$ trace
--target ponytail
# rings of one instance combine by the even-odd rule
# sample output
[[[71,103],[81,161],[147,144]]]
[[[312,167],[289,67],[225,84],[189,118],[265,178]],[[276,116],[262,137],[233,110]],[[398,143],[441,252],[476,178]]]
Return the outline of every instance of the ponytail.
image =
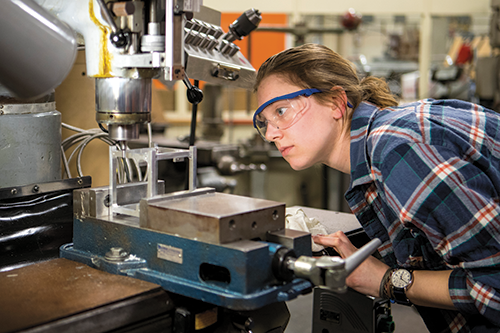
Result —
[[[360,83],[360,87],[362,92],[362,101],[367,101],[381,108],[397,106],[398,102],[394,96],[391,92],[385,80],[371,76],[369,76],[362,79]]]

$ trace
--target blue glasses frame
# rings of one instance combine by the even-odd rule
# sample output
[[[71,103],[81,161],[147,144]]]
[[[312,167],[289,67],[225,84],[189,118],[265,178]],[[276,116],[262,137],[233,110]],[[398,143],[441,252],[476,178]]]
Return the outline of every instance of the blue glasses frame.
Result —
[[[275,102],[282,100],[288,99],[292,99],[299,96],[304,96],[308,97],[316,93],[320,93],[324,91],[314,88],[310,88],[312,89],[305,89],[301,90],[291,93],[276,97],[266,102],[259,107],[254,114],[253,118],[253,122],[254,128],[258,129],[257,128],[256,123],[256,116],[262,112],[267,106]],[[352,105],[348,100],[347,105],[348,107],[352,108]]]

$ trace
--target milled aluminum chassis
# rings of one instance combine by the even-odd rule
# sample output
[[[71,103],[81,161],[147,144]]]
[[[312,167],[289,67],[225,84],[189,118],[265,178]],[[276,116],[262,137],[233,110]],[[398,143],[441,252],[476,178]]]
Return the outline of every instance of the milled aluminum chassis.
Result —
[[[302,279],[295,279],[288,283],[276,280],[272,268],[274,253],[283,246],[294,250],[297,256],[311,255],[311,242],[309,234],[284,228],[266,231],[264,240],[243,239],[222,244],[171,234],[165,231],[154,230],[141,226],[140,218],[122,215],[108,216],[105,212],[105,199],[108,188],[75,190],[75,211],[73,244],[68,244],[61,247],[61,257],[81,262],[93,267],[115,274],[126,275],[158,284],[168,291],[234,310],[253,310],[271,303],[291,300],[302,294],[310,292],[312,286],[309,281]],[[141,200],[141,207],[147,206],[148,199],[157,205],[159,199],[180,201],[191,200],[196,196],[202,201],[204,197],[218,195],[211,189],[195,189]],[[225,204],[240,206],[234,203],[241,199],[259,201],[259,205],[269,206],[264,208],[275,214],[278,206],[283,208],[280,218],[284,222],[284,205],[266,200],[231,196]],[[118,256],[110,255],[110,248],[121,248]],[[247,208],[241,208],[241,216],[255,213]],[[128,194],[142,192],[127,185]],[[237,216],[234,223],[226,228],[233,228],[240,223]],[[227,216],[221,216],[220,221],[225,220]],[[257,214],[264,214],[261,208]]]

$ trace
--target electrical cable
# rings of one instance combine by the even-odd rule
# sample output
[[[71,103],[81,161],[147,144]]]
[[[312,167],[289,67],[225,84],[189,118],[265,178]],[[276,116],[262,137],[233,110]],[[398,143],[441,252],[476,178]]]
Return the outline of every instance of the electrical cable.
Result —
[[[68,179],[72,178],[68,162],[66,158],[64,149],[62,145],[61,146],[61,153],[63,165]]]
[[[62,122],[62,127],[78,133],[76,133],[63,140],[61,144],[62,160],[67,177],[71,179],[71,174],[69,166],[72,159],[76,156],[76,166],[79,177],[83,176],[81,161],[84,150],[91,141],[98,139],[110,146],[114,145],[118,149],[122,149],[115,140],[110,139],[105,128],[100,124],[101,129],[93,129],[85,130]],[[125,159],[119,162],[117,177],[120,184],[123,180],[132,181],[132,171],[134,167],[137,172],[137,177],[141,182],[143,178],[139,163],[133,158],[133,164],[130,163],[130,159]],[[66,151],[75,146],[68,159],[66,156]]]
[[[106,133],[97,133],[85,139],[74,151],[78,150],[77,161],[77,169],[79,177],[83,177],[83,173],[81,167],[81,157],[85,148],[88,144],[89,143],[96,138],[102,137],[104,136],[108,136],[108,134]]]
[[[101,123],[98,123],[99,128],[100,128],[103,132],[108,133],[110,132],[105,128],[104,127]]]

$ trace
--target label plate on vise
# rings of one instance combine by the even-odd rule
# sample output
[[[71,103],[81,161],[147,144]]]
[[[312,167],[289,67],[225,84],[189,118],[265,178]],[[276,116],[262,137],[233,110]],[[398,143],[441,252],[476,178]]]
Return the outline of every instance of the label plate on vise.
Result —
[[[157,256],[158,258],[181,264],[183,263],[183,250],[180,248],[173,247],[168,245],[161,244],[157,244]]]

